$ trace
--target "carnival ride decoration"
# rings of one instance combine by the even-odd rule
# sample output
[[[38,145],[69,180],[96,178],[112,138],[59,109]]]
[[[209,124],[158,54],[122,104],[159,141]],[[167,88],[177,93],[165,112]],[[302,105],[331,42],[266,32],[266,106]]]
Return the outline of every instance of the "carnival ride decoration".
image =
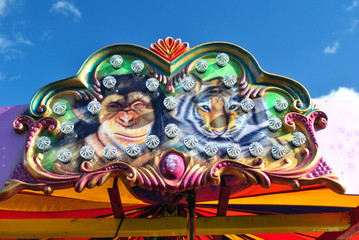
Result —
[[[207,43],[189,49],[189,44],[169,37],[151,45],[150,49],[128,44],[119,44],[102,48],[88,57],[75,76],[52,83],[40,89],[31,100],[28,110],[14,120],[13,127],[16,133],[27,136],[22,163],[17,166],[6,185],[0,192],[0,200],[5,200],[22,190],[43,191],[47,196],[63,189],[74,188],[76,192],[103,185],[110,179],[113,185],[109,193],[115,217],[124,217],[119,196],[117,178],[121,180],[131,193],[149,206],[140,215],[146,217],[156,217],[168,214],[183,215],[188,214],[189,238],[194,239],[196,201],[216,201],[220,192],[219,215],[226,215],[228,200],[232,196],[238,196],[256,184],[267,190],[289,186],[295,190],[323,185],[338,193],[344,193],[345,189],[321,154],[315,131],[326,128],[328,116],[314,105],[307,90],[294,80],[263,71],[250,53],[236,45],[221,42]],[[208,203],[201,211],[212,214]]]

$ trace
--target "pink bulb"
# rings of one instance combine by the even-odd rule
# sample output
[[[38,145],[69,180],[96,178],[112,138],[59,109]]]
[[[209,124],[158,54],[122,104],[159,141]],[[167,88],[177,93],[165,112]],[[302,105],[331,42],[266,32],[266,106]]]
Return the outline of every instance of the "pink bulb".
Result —
[[[181,178],[185,171],[185,162],[183,158],[180,154],[177,153],[172,151],[164,155],[160,162],[160,170],[163,176],[168,179],[173,180],[178,180]]]

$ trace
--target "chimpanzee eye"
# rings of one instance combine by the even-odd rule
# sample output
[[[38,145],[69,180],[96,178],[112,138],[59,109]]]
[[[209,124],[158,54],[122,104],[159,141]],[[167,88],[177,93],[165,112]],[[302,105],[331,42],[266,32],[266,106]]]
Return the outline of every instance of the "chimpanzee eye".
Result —
[[[200,107],[200,109],[206,112],[210,112],[211,109],[210,108],[208,105],[204,105]]]
[[[145,107],[145,104],[141,101],[138,101],[134,102],[131,106],[134,108],[139,109]]]
[[[108,108],[120,108],[121,106],[119,103],[115,102],[111,102],[110,104],[109,102]]]

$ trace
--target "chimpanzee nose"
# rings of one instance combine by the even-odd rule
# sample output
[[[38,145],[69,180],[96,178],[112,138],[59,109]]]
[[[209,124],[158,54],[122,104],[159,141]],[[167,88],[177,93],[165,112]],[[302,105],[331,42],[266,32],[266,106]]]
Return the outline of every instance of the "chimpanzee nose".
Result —
[[[130,112],[120,112],[118,118],[119,121],[121,125],[122,125],[126,127],[127,127],[133,124],[134,122],[134,115]]]

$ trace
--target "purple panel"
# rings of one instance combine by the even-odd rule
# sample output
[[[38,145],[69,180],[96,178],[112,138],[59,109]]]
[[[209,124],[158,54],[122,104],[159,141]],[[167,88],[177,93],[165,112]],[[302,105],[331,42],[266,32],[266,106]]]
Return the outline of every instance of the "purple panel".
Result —
[[[0,107],[0,189],[3,187],[5,182],[10,179],[11,174],[12,174],[16,167],[22,163],[25,143],[27,133],[20,135],[15,133],[13,129],[13,121],[27,109],[29,105],[20,105],[14,106]]]
[[[322,150],[322,154],[324,159],[332,169],[334,174],[338,176],[339,180],[346,188],[345,194],[354,195],[359,195],[359,187],[358,183],[359,169],[359,127],[358,123],[359,117],[359,113],[358,108],[359,102],[351,101],[328,100],[312,99],[317,104],[319,108],[326,112],[328,116],[328,125],[326,129],[318,132],[318,141]]]

